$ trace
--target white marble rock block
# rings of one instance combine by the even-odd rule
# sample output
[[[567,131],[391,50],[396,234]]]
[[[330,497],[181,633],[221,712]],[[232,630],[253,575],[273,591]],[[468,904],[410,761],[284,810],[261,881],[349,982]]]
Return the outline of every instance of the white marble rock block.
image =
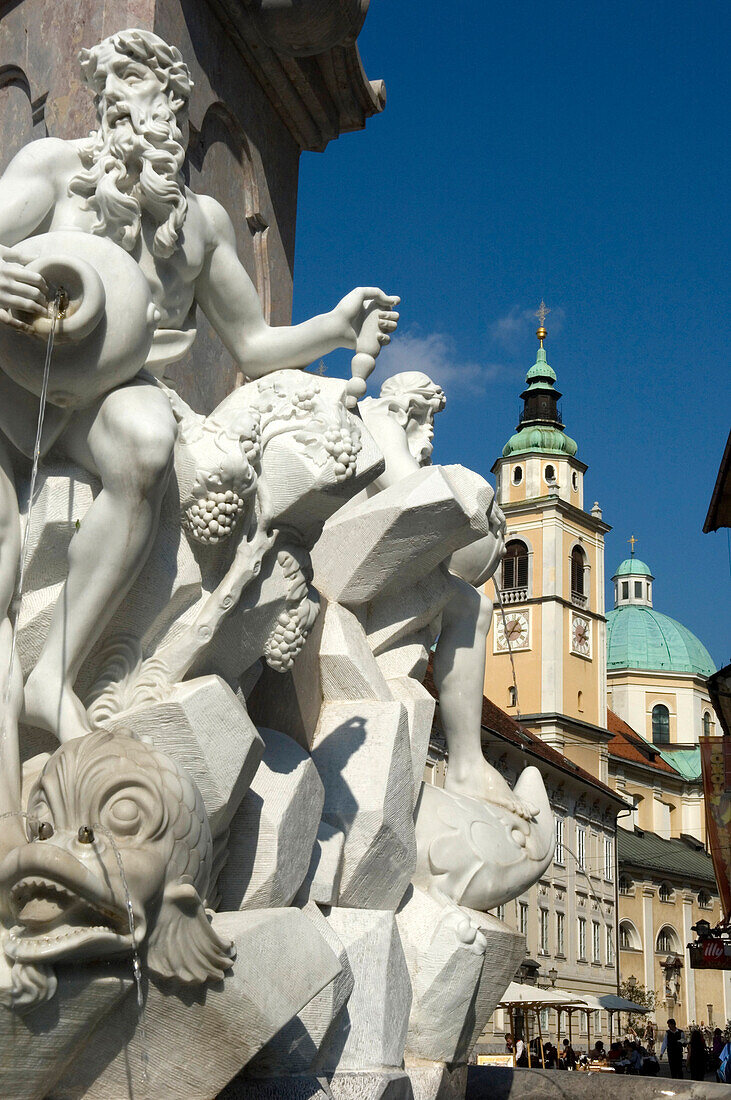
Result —
[[[409,891],[397,914],[397,919],[411,980],[413,997],[406,1043],[406,1060],[421,1059],[449,1063],[465,1062],[507,984],[512,978],[525,950],[524,937],[512,931],[494,916],[440,902],[417,887]]]
[[[457,549],[489,533],[487,513],[493,498],[493,490],[483,478],[462,466],[426,466],[372,497],[358,500],[342,508],[326,524],[312,554],[316,587],[329,600],[350,606],[366,603],[374,597],[399,588],[428,573]]]
[[[88,1057],[69,1067],[52,1094],[55,1100],[119,1100],[127,1096],[172,1100],[211,1100],[284,1025],[337,976],[341,967],[334,952],[304,913],[292,908],[215,914],[212,921],[218,934],[235,940],[237,954],[232,971],[202,995],[176,996],[180,989],[170,983],[148,983],[146,993],[146,1047],[148,1055],[148,1081],[143,1082],[143,1047],[134,996],[129,996],[107,1022],[98,1028],[98,1039]]]
[[[260,764],[230,826],[227,862],[218,879],[222,910],[271,908],[290,905],[309,869],[324,800],[324,789],[313,760],[293,739],[278,731],[260,728],[264,749]]]
[[[293,904],[304,905],[309,901],[325,906],[336,905],[338,902],[343,862],[345,835],[341,829],[321,820],[319,825],[308,871]]]
[[[386,681],[394,698],[405,706],[408,722],[414,780],[414,806],[416,803],[423,778],[436,703],[422,683],[410,676],[402,676]]]
[[[325,789],[323,820],[344,833],[345,838],[338,904],[362,908],[396,909],[416,867],[415,834],[413,816],[413,780],[411,750],[406,710],[399,702],[367,701],[332,703],[323,706],[312,755]]]
[[[128,730],[142,739],[146,739],[186,770],[197,785],[202,795],[214,838],[222,834],[229,825],[258,767],[264,748],[262,739],[243,706],[228,686],[218,676],[206,676],[176,685],[169,697],[117,714],[105,724],[105,728]]]
[[[354,1070],[397,1069],[402,1068],[411,1001],[411,983],[394,913],[389,910],[368,910],[333,907],[324,911],[325,919],[344,945],[354,980],[354,987],[349,999],[330,1029],[313,1068],[317,1074]]]
[[[302,1075],[290,1077],[284,1076],[254,1079],[243,1074],[238,1077],[220,1094],[217,1100],[413,1100],[412,1088],[410,1075],[401,1071],[374,1070],[369,1072],[344,1072],[326,1076]],[[453,1100],[461,1100],[456,1095]]]
[[[318,907],[312,902],[304,907],[303,912],[337,956],[341,968],[339,973],[282,1028],[248,1064],[244,1072],[246,1076],[265,1078],[286,1074],[295,1075],[309,1072],[328,1031],[353,992],[354,979],[345,947]]]
[[[319,647],[320,680],[322,695],[325,702],[368,699],[390,701],[393,697],[365,637],[363,627],[356,615],[341,605],[329,603],[324,611]],[[295,670],[295,681],[299,677]]]
[[[50,1096],[63,1066],[74,1060],[83,1059],[84,1048],[95,1040],[95,1032],[110,1013],[114,1013],[133,986],[131,967],[110,971],[107,967],[81,966],[57,967],[58,988],[55,997],[22,1014],[0,1006],[0,1042],[3,1055],[0,1061],[0,1096],[9,1100],[43,1100]]]

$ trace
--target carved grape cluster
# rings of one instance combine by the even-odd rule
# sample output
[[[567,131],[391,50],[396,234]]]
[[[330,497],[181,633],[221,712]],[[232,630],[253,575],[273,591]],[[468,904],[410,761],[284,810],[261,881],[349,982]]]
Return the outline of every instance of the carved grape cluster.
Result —
[[[354,475],[357,463],[357,456],[360,449],[360,441],[354,440],[353,435],[349,426],[343,426],[339,428],[330,428],[324,433],[323,444],[326,450],[335,461],[334,469],[336,480],[343,481]]]
[[[301,564],[293,554],[286,550],[280,550],[277,556],[277,562],[283,572],[287,582],[287,600],[284,608],[280,613],[264,649],[264,654],[267,664],[276,671],[284,673],[291,669],[296,658],[303,648],[316,617],[318,609],[318,603],[310,599],[308,581]]]
[[[265,658],[269,666],[275,670],[283,673],[291,669],[296,658],[303,648],[306,641],[307,636],[302,629],[300,619],[300,607],[287,609],[280,613],[274,628],[267,641],[265,648]]]
[[[217,544],[231,534],[244,508],[244,500],[233,488],[225,491],[216,492],[210,491],[206,497],[201,497],[187,508],[183,517],[183,524],[193,539],[204,544]]]

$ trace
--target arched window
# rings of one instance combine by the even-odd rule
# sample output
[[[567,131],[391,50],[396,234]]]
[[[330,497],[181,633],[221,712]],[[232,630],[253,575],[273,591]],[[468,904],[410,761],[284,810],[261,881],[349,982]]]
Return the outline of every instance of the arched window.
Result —
[[[584,552],[580,547],[576,546],[571,553],[571,588],[572,596],[578,596],[583,597],[585,594],[585,568],[586,560]]]
[[[705,890],[701,890],[698,895],[698,907],[704,909],[711,909],[713,906],[713,900],[711,894]]]
[[[669,709],[663,704],[658,704],[653,707],[652,714],[652,739],[655,744],[666,744],[670,742],[669,727]]]
[[[517,694],[516,689],[514,685],[510,685],[508,688],[508,707],[515,707],[517,704]]]
[[[703,715],[703,732],[706,737],[711,736],[711,721],[712,723],[710,712],[706,711]]]
[[[554,465],[546,465],[544,475],[546,481],[549,485],[555,483],[556,479],[556,473]]]
[[[506,553],[503,560],[502,573],[502,591],[509,591],[522,588],[527,588],[528,582],[528,550],[525,544],[518,540],[510,540],[506,546]]]
[[[577,708],[580,713],[584,712],[583,711],[583,693],[580,689],[577,694]]]
[[[680,953],[680,940],[675,930],[670,926],[664,926],[658,934],[655,948],[657,953],[662,954]]]
[[[523,476],[523,470],[520,465],[516,465],[513,470],[512,478],[513,484],[518,485],[522,482]]]
[[[659,897],[662,902],[672,902],[674,895],[674,891],[671,885],[664,881],[659,888]]]
[[[626,875],[622,875],[619,880],[618,889],[620,894],[626,896],[631,896],[633,891],[633,882],[631,878]]]
[[[622,920],[619,925],[619,941],[621,950],[641,950],[641,943],[639,935],[631,921],[627,920]]]

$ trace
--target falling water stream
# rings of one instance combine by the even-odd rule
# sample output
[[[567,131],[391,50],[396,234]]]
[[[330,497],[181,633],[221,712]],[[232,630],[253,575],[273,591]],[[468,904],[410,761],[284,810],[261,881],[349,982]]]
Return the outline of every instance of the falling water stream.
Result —
[[[99,823],[94,823],[91,828],[102,833],[108,841],[114,853],[118,867],[120,877],[125,894],[127,914],[132,944],[133,971],[136,989],[142,1083],[146,1093],[148,1086],[149,1053],[147,1043],[147,1038],[142,965],[137,945],[134,912],[121,854],[112,834],[108,829]]]
[[[50,306],[51,312],[50,317],[51,323],[47,345],[39,404],[39,410],[28,501],[28,507],[26,523],[22,544],[15,605],[15,610],[4,702],[3,738],[5,738],[16,652],[21,606],[35,492],[41,450],[42,436],[46,410],[48,385],[57,324],[65,294],[63,288],[59,287]]]

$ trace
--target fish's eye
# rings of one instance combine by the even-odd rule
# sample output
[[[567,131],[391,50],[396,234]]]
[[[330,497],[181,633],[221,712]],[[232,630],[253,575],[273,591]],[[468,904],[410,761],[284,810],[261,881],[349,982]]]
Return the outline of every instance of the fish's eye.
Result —
[[[38,825],[37,835],[39,840],[46,840],[51,838],[54,834],[54,829],[50,822],[44,821]]]

